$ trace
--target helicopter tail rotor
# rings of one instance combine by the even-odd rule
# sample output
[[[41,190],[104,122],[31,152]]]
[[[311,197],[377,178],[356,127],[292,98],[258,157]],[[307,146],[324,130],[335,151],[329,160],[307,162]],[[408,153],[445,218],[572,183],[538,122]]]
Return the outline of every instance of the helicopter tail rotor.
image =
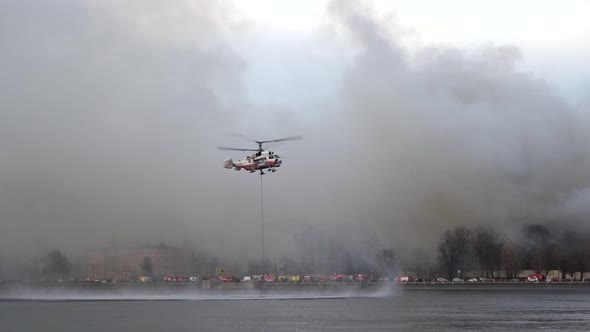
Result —
[[[225,159],[223,163],[223,167],[227,169],[230,169],[234,167],[233,160],[231,159]]]

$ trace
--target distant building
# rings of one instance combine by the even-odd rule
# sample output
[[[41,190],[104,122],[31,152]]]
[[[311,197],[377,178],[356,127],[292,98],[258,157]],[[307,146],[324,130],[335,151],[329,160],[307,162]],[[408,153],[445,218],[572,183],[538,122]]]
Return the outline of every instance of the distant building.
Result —
[[[188,272],[188,260],[191,256],[185,250],[166,246],[162,244],[157,246],[149,246],[144,248],[130,249],[125,249],[114,247],[105,248],[93,250],[88,253],[87,278],[97,280],[103,279],[110,280],[125,280],[136,279],[140,276],[149,276],[153,278],[160,278],[166,275],[186,275]]]

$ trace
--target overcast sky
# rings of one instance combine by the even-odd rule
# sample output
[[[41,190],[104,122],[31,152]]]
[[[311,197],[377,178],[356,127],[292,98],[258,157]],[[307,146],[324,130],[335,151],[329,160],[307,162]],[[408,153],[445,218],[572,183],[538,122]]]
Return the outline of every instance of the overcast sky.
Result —
[[[0,141],[3,148],[0,160],[0,249],[4,255],[29,255],[58,247],[72,254],[117,242],[127,244],[188,243],[226,257],[259,257],[259,176],[221,168],[223,159],[244,156],[214,149],[218,144],[250,147],[248,142],[225,136],[236,131],[261,140],[301,134],[306,140],[275,147],[286,158],[282,170],[264,178],[266,229],[271,253],[291,253],[297,244],[293,237],[312,227],[359,246],[373,236],[385,246],[431,247],[443,230],[456,225],[495,224],[510,236],[522,223],[564,220],[586,223],[590,196],[588,109],[590,66],[590,1],[409,1],[165,1],[8,1],[0,3],[0,100]]]
[[[488,1],[451,0],[447,1],[409,0],[367,0],[379,14],[394,16],[405,31],[404,39],[407,47],[415,49],[430,44],[448,44],[467,49],[486,44],[506,44],[518,46],[523,55],[519,66],[554,85],[563,96],[575,102],[584,97],[590,88],[590,67],[588,63],[590,56],[590,22],[587,18],[590,8],[590,0],[570,0],[565,2],[524,0],[515,2],[506,0]],[[282,66],[300,68],[302,54],[313,57],[318,66],[330,72],[329,78],[337,76],[347,58],[336,59],[326,50],[305,51],[327,22],[326,8],[327,0],[278,1],[266,0],[244,0],[236,3],[243,15],[251,21],[255,30],[241,51],[250,63],[246,76],[250,96],[256,100],[285,102],[292,88],[297,86],[297,76],[290,71],[284,71]],[[331,84],[321,83],[319,89],[330,89]],[[287,83],[279,85],[273,84],[277,80]]]

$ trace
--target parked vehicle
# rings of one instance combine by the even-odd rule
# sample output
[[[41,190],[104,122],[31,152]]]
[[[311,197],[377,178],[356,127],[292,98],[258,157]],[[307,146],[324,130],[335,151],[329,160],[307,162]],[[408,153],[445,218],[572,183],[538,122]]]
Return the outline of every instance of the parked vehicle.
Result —
[[[436,282],[448,282],[448,280],[442,277],[440,277],[436,279]]]
[[[220,280],[224,282],[230,282],[234,281],[234,280],[233,276],[220,276]]]
[[[152,282],[152,278],[148,276],[141,276],[138,278],[139,282],[144,283]]]
[[[365,274],[358,274],[355,279],[356,279],[357,282],[364,282],[369,280],[369,276]]]
[[[398,282],[412,282],[414,280],[412,276],[402,275],[401,276],[397,276],[395,280]]]
[[[344,281],[347,277],[346,275],[342,274],[337,274],[335,275],[330,277],[330,280],[333,281]]]
[[[464,281],[464,279],[460,278],[455,278],[451,281],[454,283],[463,283]]]
[[[540,274],[530,274],[527,279],[528,282],[532,282],[545,281],[546,279],[546,277],[544,275]]]
[[[267,274],[269,275],[263,275],[261,280],[263,280],[267,282],[275,282],[276,278],[275,275],[271,274]]]

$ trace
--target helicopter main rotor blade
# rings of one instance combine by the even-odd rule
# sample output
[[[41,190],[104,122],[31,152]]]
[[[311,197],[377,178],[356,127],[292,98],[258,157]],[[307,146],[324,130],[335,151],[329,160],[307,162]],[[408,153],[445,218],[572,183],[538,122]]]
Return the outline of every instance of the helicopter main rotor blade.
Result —
[[[253,139],[251,139],[251,138],[239,133],[231,133],[226,136],[236,137],[239,137],[247,140],[253,142],[259,142]]]
[[[223,147],[218,147],[218,150],[224,150],[241,151],[258,151],[258,149],[251,149],[241,148]]]
[[[300,136],[290,136],[292,137],[288,137],[279,139],[262,141],[257,141],[255,142],[262,143],[279,142],[286,141],[301,140],[304,138]]]

